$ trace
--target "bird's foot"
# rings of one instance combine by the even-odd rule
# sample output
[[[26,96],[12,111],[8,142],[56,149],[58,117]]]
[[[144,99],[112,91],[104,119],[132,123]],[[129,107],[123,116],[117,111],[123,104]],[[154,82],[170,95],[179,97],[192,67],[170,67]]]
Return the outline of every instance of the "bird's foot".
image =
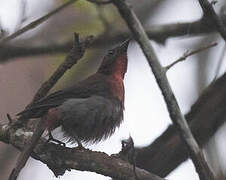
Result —
[[[75,148],[81,149],[79,150],[85,149],[85,148],[80,141],[77,141],[78,146]]]
[[[75,149],[84,150],[85,148],[82,144],[80,139],[76,136],[75,138],[74,136],[76,143],[77,141],[77,145],[79,146],[75,147]]]

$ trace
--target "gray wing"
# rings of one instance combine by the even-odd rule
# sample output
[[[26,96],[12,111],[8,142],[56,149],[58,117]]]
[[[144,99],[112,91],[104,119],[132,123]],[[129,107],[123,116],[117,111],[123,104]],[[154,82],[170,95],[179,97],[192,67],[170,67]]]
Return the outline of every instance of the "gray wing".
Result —
[[[59,106],[64,103],[67,99],[76,98],[87,98],[93,95],[99,95],[106,96],[110,94],[111,96],[111,92],[108,86],[105,82],[105,76],[98,74],[96,74],[91,76],[85,80],[78,83],[69,88],[55,92],[45,97],[34,103],[29,107],[23,111],[17,114],[21,118],[29,118],[37,118],[43,116],[48,110],[48,109]]]
[[[92,96],[88,98],[78,99],[70,99],[65,101],[62,105],[58,107],[62,114],[62,128],[65,133],[65,135],[71,137],[71,140],[76,139],[86,142],[96,142],[108,137],[114,132],[115,128],[119,126],[122,119],[123,109],[121,103],[116,99],[110,99],[99,96]]]
[[[61,105],[65,100],[67,98],[66,95],[69,96],[71,96],[71,94],[65,94],[67,93],[63,91],[59,91],[54,93],[53,93],[46,97],[45,97],[38,101],[32,104],[32,105],[21,112],[18,113],[17,116],[20,116],[21,120],[22,119],[39,118],[40,117],[48,111],[48,109]]]

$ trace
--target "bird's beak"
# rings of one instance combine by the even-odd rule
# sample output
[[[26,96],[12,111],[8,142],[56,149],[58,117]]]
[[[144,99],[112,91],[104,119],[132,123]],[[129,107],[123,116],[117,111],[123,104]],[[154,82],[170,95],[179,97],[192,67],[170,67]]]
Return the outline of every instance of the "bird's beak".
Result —
[[[121,51],[122,52],[126,52],[128,48],[129,44],[131,40],[131,38],[130,38],[126,40],[120,45],[119,46],[119,47]]]

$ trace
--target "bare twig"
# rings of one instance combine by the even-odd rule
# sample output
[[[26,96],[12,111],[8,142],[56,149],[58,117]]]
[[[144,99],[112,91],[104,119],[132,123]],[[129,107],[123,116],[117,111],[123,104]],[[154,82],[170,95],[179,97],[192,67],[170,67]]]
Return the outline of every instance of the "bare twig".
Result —
[[[1,46],[7,42],[11,40],[28,31],[36,27],[47,20],[49,18],[57,13],[69,5],[75,2],[77,0],[71,0],[67,2],[54,10],[40,18],[32,22],[21,29],[8,36],[4,38],[0,41],[0,46]]]
[[[113,3],[112,2],[112,0],[86,0],[92,3],[94,3],[98,5],[105,5]]]
[[[75,33],[74,40],[74,45],[72,49],[69,53],[65,60],[58,68],[49,79],[49,80],[44,83],[34,97],[32,102],[39,100],[41,98],[47,94],[48,92],[56,83],[63,75],[63,74],[75,64],[76,64],[79,59],[81,59],[84,53],[86,48],[90,45],[93,39],[93,36],[89,36],[82,42],[79,41],[79,37],[78,34]]]
[[[214,9],[211,3],[207,0],[199,0],[199,3],[203,10],[204,14],[206,18],[208,17],[216,26],[218,31],[221,35],[226,42],[226,28],[225,28],[223,23],[221,19],[218,16],[214,10]]]
[[[212,43],[208,45],[207,45],[195,50],[188,52],[190,51],[185,52],[183,56],[178,59],[171,64],[165,67],[166,71],[167,71],[172,67],[178,63],[183,61],[187,59],[186,58],[193,55],[203,51],[212,47],[216,46],[218,44],[216,43]]]
[[[90,43],[92,38],[88,37],[85,41],[81,43],[79,40],[79,36],[75,32],[75,36],[74,40],[75,42],[73,47],[71,51],[64,61],[47,81],[43,83],[40,89],[38,90],[30,104],[31,104],[38,100],[47,94],[48,92],[56,83],[63,75],[63,74],[75,64],[76,64],[78,60],[82,57],[85,51],[85,49]],[[18,159],[15,167],[11,173],[9,179],[10,180],[16,180],[22,168],[23,168],[27,161],[32,151],[37,143],[37,142],[45,130],[45,128],[43,128],[43,124],[45,120],[46,119],[42,118],[41,119],[38,123],[38,124],[30,141],[25,147]],[[19,119],[19,120],[15,122],[14,127],[26,123],[27,119]]]
[[[114,3],[127,24],[133,35],[135,40],[138,42],[151,67],[154,74],[157,82],[161,90],[165,100],[171,118],[174,124],[178,129],[182,138],[187,146],[192,160],[195,166],[201,180],[213,180],[214,176],[205,159],[203,154],[194,138],[186,121],[184,117],[181,112],[175,97],[171,89],[170,85],[166,76],[164,68],[161,65],[155,53],[153,48],[150,43],[148,37],[143,28],[132,9],[127,5],[125,1],[121,0],[113,0]]]

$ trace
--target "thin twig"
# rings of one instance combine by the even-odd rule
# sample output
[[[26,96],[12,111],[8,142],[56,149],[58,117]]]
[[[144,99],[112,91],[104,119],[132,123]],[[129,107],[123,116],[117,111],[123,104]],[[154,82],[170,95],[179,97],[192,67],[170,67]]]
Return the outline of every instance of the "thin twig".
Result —
[[[214,10],[213,5],[214,4],[212,4],[207,0],[199,0],[199,3],[203,10],[204,14],[206,18],[208,17],[211,21],[212,22],[215,24],[218,31],[221,35],[224,40],[226,41],[226,28],[225,28],[223,23],[221,19],[218,16]]]
[[[129,5],[128,6],[124,0],[113,0],[113,1],[122,17],[124,19],[132,33],[135,39],[138,43],[143,51],[144,55],[145,55],[150,66],[155,76],[157,82],[161,90],[165,100],[171,118],[174,124],[177,128],[189,151],[192,160],[195,166],[201,180],[213,180],[214,176],[205,159],[203,153],[200,149],[192,134],[190,129],[183,115],[182,114],[178,104],[176,100],[175,96],[172,91],[170,85],[166,76],[166,73],[164,69],[161,65],[149,40],[148,37],[136,15]]]
[[[169,65],[165,67],[166,71],[167,71],[172,67],[178,63],[183,61],[187,59],[186,58],[193,55],[203,51],[212,47],[216,46],[218,44],[216,43],[212,43],[208,45],[207,45],[195,50],[188,52],[190,51],[185,52],[183,56],[182,56],[178,59]]]
[[[92,3],[94,3],[98,5],[105,5],[113,3],[112,2],[112,0],[104,0],[106,1],[100,0],[86,0]]]
[[[54,10],[45,15],[38,19],[32,22],[21,29],[8,36],[4,38],[0,41],[0,46],[13,39],[30,30],[36,27],[47,20],[49,18],[57,13],[69,5],[75,2],[77,0],[70,0]]]
[[[93,37],[94,36],[89,36],[82,42],[79,41],[79,37],[77,33],[75,33],[74,40],[74,44],[72,49],[69,53],[65,60],[58,68],[49,79],[49,80],[42,84],[41,88],[39,90],[34,97],[32,102],[39,100],[41,98],[46,95],[49,91],[63,75],[63,74],[75,64],[76,64],[79,59],[81,59],[84,53],[86,48],[92,43]]]
[[[91,37],[87,37],[85,41],[81,43],[79,40],[79,36],[75,32],[74,41],[74,45],[68,56],[67,56],[65,60],[58,68],[48,80],[42,84],[42,85],[35,95],[31,103],[30,104],[34,103],[36,101],[45,96],[48,92],[56,83],[63,75],[63,74],[75,64],[76,64],[79,59],[81,59],[84,54],[85,50],[85,49],[91,42],[92,38]],[[33,135],[30,140],[25,147],[18,158],[15,168],[14,168],[9,177],[9,180],[16,180],[21,170],[24,166],[29,158],[32,151],[36,145],[38,141],[46,129],[42,127],[45,120],[46,119],[42,118],[39,121],[37,126],[34,131]],[[20,126],[25,124],[27,120],[28,119],[19,119],[14,125],[14,126],[19,124]]]

